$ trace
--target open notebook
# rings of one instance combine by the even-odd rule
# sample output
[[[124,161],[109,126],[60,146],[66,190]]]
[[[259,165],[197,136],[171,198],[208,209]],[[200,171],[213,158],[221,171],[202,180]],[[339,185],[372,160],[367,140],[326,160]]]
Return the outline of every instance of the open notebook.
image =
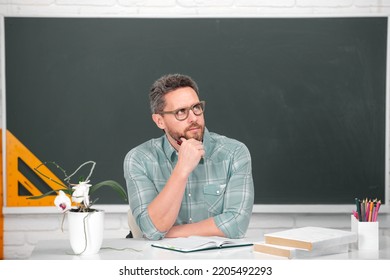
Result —
[[[245,241],[241,239],[230,239],[221,237],[213,236],[209,237],[199,236],[191,236],[189,237],[171,238],[167,238],[155,243],[151,244],[151,246],[159,248],[171,250],[181,252],[192,252],[206,250],[228,248],[234,247],[249,246],[253,245],[253,243]]]

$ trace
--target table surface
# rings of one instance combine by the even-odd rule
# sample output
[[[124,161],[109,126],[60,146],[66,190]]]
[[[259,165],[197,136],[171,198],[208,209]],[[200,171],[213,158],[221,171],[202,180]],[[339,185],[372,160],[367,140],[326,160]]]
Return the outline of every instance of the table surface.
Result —
[[[117,239],[108,239],[104,240],[100,251],[98,254],[82,256],[74,255],[70,246],[69,240],[55,240],[39,241],[32,252],[30,259],[41,260],[79,260],[83,259],[90,260],[128,260],[132,259],[143,260],[152,260],[201,259],[261,259],[265,260],[284,259],[286,258],[255,252],[253,250],[253,246],[229,248],[185,253],[178,252],[152,247],[151,244],[156,242],[143,239],[123,238]],[[351,248],[349,252],[315,257],[310,259],[347,260],[362,260],[379,259],[390,260],[390,236],[381,236],[379,240],[380,251],[364,251]],[[261,239],[248,238],[247,241],[256,242],[261,242]]]

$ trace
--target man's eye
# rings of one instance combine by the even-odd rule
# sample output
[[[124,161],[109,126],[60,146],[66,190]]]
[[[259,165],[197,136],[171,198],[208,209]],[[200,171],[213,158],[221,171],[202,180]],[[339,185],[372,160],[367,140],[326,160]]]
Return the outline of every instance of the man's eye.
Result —
[[[186,109],[184,108],[182,109],[177,110],[176,114],[179,115],[185,115],[186,113]]]
[[[198,111],[202,110],[202,108],[201,104],[196,104],[193,108],[193,109]]]

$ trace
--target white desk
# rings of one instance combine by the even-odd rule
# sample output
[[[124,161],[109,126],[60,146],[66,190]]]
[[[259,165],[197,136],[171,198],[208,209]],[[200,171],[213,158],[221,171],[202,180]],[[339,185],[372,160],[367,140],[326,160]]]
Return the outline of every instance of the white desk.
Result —
[[[254,252],[252,246],[202,251],[189,253],[183,253],[167,250],[152,247],[150,244],[154,242],[143,239],[108,239],[103,242],[102,248],[98,254],[86,256],[80,256],[74,255],[70,247],[69,240],[60,240],[40,241],[34,249],[30,259],[41,260],[83,260],[81,259],[90,260],[129,260],[133,259],[142,260],[164,260],[207,259],[260,259],[267,260],[286,259],[280,257]],[[314,259],[343,260],[364,260],[377,259],[390,260],[390,236],[382,236],[380,239],[380,251],[361,251],[352,249],[347,253],[329,255],[317,257]],[[253,242],[258,242],[262,240],[247,239]],[[135,251],[131,249],[140,250]]]

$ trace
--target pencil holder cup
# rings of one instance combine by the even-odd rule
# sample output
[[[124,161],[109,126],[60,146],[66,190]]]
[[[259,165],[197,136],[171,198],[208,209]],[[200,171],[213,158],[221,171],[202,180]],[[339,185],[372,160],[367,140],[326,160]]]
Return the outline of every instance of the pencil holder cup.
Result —
[[[357,233],[358,237],[357,245],[357,249],[362,250],[379,250],[379,223],[377,222],[361,222],[356,219],[352,214],[351,217],[351,231]]]

